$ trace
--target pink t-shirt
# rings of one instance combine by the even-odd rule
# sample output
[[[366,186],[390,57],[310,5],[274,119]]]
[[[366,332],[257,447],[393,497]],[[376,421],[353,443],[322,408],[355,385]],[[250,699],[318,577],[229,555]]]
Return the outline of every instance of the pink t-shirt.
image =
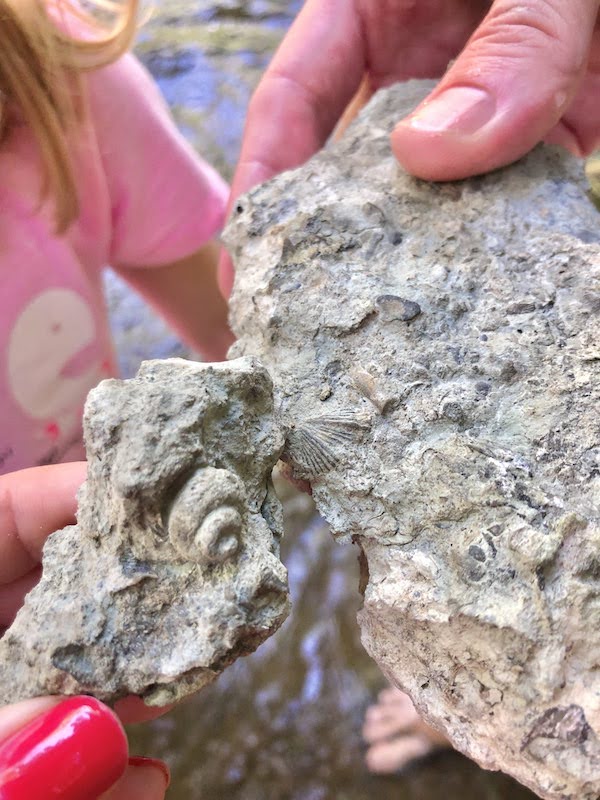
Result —
[[[38,149],[28,128],[17,127],[0,149],[0,474],[26,467],[83,458],[81,423],[83,405],[88,391],[105,377],[114,375],[116,368],[101,283],[103,266],[149,268],[178,260],[196,251],[222,227],[228,188],[214,170],[198,158],[174,126],[162,98],[147,72],[130,54],[113,65],[88,74],[85,79],[89,95],[89,114],[83,133],[73,145],[73,158],[78,185],[81,215],[65,235],[58,238],[53,232],[50,202],[40,207],[41,169]]]

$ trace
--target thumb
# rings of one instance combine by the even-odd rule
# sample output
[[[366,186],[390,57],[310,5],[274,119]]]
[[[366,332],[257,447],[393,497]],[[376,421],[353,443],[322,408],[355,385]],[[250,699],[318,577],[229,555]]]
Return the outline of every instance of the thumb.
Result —
[[[408,117],[399,123],[392,134],[392,147],[397,158],[408,171],[421,178],[432,180],[453,180],[488,171],[518,159],[539,142],[558,122],[576,93],[586,69],[589,50],[599,4],[598,0],[531,0],[526,4],[512,0],[496,0],[488,14],[471,38],[462,53],[429,97]]]

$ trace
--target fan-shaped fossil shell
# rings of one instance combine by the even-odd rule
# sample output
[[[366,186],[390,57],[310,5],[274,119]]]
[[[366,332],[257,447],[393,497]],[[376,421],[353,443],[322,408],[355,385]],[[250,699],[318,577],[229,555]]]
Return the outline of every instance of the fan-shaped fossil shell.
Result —
[[[302,477],[315,477],[331,470],[344,458],[352,444],[368,426],[368,416],[357,412],[343,410],[334,415],[325,415],[309,418],[298,424],[290,426],[286,438],[286,446],[282,459],[288,461]]]

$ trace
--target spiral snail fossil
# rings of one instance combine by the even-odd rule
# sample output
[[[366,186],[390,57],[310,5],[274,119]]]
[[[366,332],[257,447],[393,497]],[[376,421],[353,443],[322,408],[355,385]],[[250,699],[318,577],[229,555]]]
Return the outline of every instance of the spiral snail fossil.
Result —
[[[240,548],[244,524],[246,493],[243,482],[231,471],[210,467],[204,467],[194,474],[183,487],[173,502],[167,521],[169,538],[176,550],[187,559],[209,564],[221,563],[233,557]]]

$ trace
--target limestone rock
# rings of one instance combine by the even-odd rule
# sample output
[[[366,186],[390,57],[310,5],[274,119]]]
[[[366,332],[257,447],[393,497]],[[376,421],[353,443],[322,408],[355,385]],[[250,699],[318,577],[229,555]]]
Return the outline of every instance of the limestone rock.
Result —
[[[77,524],[52,535],[43,550],[43,575],[0,644],[0,705],[40,694],[88,693],[109,702],[129,694],[141,695],[148,704],[162,705],[182,697],[209,682],[236,658],[251,652],[281,625],[288,612],[286,572],[278,557],[282,523],[281,510],[271,484],[271,472],[283,446],[283,434],[274,420],[272,382],[255,358],[210,366],[173,359],[144,363],[135,379],[105,381],[89,395],[84,418],[89,476],[80,493]]]
[[[392,680],[407,691],[428,720],[447,733],[456,746],[485,767],[507,771],[546,799],[596,800],[600,792],[600,410],[600,216],[588,200],[581,163],[557,149],[542,146],[508,169],[461,182],[434,185],[411,178],[398,167],[388,145],[391,128],[431,89],[428,83],[410,83],[379,93],[341,141],[327,148],[303,167],[280,176],[240,199],[225,237],[236,264],[237,278],[232,301],[232,323],[239,340],[232,353],[258,355],[275,380],[277,409],[290,431],[286,457],[297,477],[310,480],[317,505],[338,538],[358,540],[364,552],[366,589],[360,620],[365,645]]]

